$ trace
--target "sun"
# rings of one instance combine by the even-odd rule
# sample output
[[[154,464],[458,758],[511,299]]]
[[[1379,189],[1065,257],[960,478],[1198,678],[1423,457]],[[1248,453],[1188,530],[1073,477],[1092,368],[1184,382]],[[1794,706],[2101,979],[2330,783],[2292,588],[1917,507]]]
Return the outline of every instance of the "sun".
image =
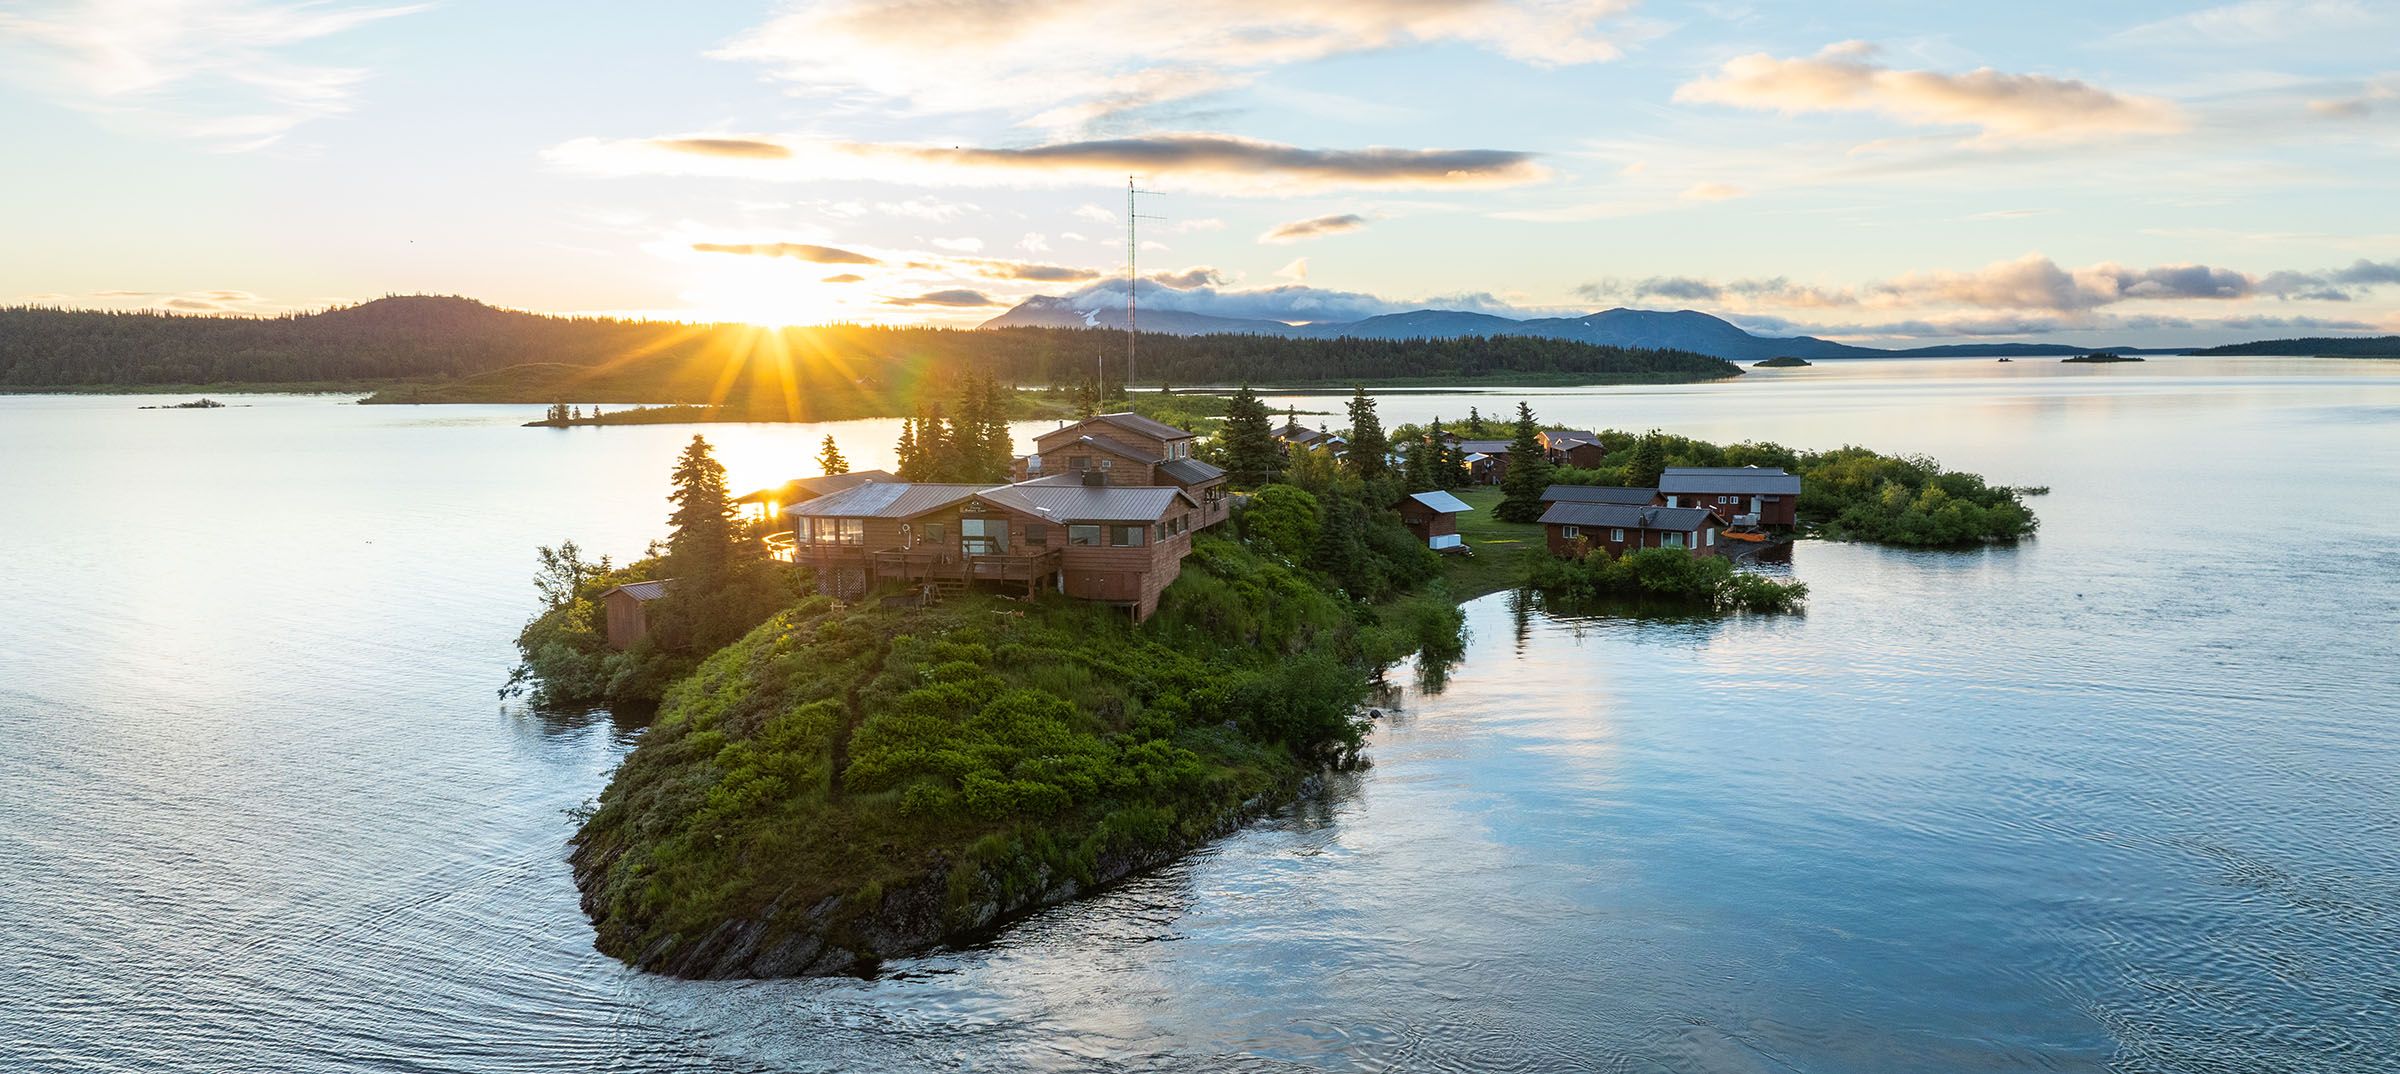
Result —
[[[819,278],[823,273],[780,264],[744,264],[700,269],[680,295],[692,318],[717,322],[735,322],[773,328],[818,325],[856,318],[850,310],[849,293],[856,283],[828,283]]]

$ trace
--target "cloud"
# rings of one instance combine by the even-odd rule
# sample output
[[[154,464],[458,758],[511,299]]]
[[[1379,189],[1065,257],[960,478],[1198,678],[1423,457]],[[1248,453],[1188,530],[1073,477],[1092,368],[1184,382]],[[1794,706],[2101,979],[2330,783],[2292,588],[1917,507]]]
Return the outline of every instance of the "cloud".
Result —
[[[905,307],[920,307],[925,306],[963,308],[996,306],[1005,304],[979,291],[968,289],[946,289],[927,293],[912,297],[888,297],[883,300],[887,305]]]
[[[1782,277],[1716,281],[1680,276],[1598,281],[1576,288],[1583,298],[1727,303],[1747,308],[1902,308],[1939,307],[2079,313],[2128,302],[2227,301],[2260,298],[2349,302],[2357,291],[2400,284],[2400,263],[2360,260],[2347,267],[2320,271],[2278,271],[2258,275],[2194,263],[2135,268],[2107,262],[2070,270],[2037,253],[1973,270],[1915,272],[1851,287],[1832,288],[1795,284]]]
[[[339,6],[323,3],[272,3],[259,0],[154,0],[136,5],[96,0],[36,1],[0,13],[0,68],[56,98],[97,111],[134,117],[234,153],[273,145],[301,123],[346,111],[355,89],[369,75],[365,70],[297,61],[289,54],[311,43],[366,24],[423,10],[423,5]]]
[[[850,272],[824,278],[821,282],[837,284],[859,283],[864,281],[864,277]]]
[[[1173,286],[1158,277],[1151,277],[1140,292],[1140,308],[1188,312],[1227,317],[1292,322],[1345,321],[1390,313],[1429,308],[1485,312],[1515,317],[1540,316],[1582,311],[1519,306],[1489,294],[1475,293],[1394,299],[1368,293],[1314,288],[1299,282],[1306,274],[1305,259],[1298,259],[1277,274],[1296,282],[1256,288],[1231,287],[1215,270],[1186,270],[1186,286]],[[1068,294],[1063,300],[1072,308],[1080,310],[1123,306],[1125,282],[1122,278],[1106,278]]]
[[[997,259],[969,259],[960,262],[979,275],[996,279],[1038,282],[1077,282],[1099,278],[1101,274],[1097,269]]]
[[[1302,256],[1295,259],[1273,273],[1276,277],[1290,280],[1296,283],[1306,283],[1310,269],[1308,257]]]
[[[2354,0],[2246,0],[2242,2],[2211,7],[2132,27],[2113,36],[2122,43],[2155,46],[2200,45],[2254,48],[2263,43],[2334,31],[2353,31],[2374,25],[2378,17]]]
[[[1144,278],[1171,288],[1186,289],[1227,282],[1228,277],[1212,266],[1195,266],[1185,269],[1152,273]]]
[[[971,253],[978,252],[984,247],[982,240],[972,237],[959,237],[957,238],[936,238],[931,241],[931,245],[942,250],[957,253]]]
[[[785,242],[763,243],[729,243],[695,242],[689,245],[694,252],[787,258],[823,264],[879,265],[883,263],[880,259],[852,251],[826,246]]]
[[[1367,219],[1357,213],[1322,216],[1277,224],[1259,236],[1260,243],[1285,244],[1318,237],[1363,229],[1367,224]]]
[[[717,57],[762,63],[806,93],[846,101],[890,102],[919,113],[1006,113],[1032,125],[1068,130],[1133,111],[1236,87],[1268,69],[1348,53],[1430,43],[1468,43],[1532,65],[1553,66],[1612,60],[1620,51],[1603,27],[1632,7],[1631,0],[1464,0],[1450,4],[1415,0],[1187,0],[1167,16],[1140,0],[1060,0],[1036,5],[994,0],[824,0],[795,5],[716,52]]]
[[[1972,127],[1981,132],[1977,142],[1987,145],[2023,142],[2073,142],[2136,135],[2171,134],[2190,126],[2176,105],[2161,99],[2116,93],[2075,80],[1981,69],[1962,74],[1886,68],[1869,62],[1875,48],[1861,41],[1833,45],[1812,57],[1784,59],[1757,52],[1727,61],[1716,74],[1679,86],[1673,98],[1680,102],[1718,104],[1792,114],[1841,111],[1878,113],[1915,125]]]
[[[600,174],[696,174],[793,181],[853,180],[942,185],[1021,186],[1086,186],[1119,181],[1130,172],[1200,190],[1255,195],[1345,189],[1435,189],[1500,187],[1536,182],[1550,175],[1528,152],[1491,149],[1421,149],[1401,148],[1317,149],[1214,133],[1165,133],[1153,135],[996,148],[844,141],[801,137],[714,134],[635,139],[578,139],[553,148],[549,157],[560,166]],[[1089,205],[1079,215],[1108,212]]]

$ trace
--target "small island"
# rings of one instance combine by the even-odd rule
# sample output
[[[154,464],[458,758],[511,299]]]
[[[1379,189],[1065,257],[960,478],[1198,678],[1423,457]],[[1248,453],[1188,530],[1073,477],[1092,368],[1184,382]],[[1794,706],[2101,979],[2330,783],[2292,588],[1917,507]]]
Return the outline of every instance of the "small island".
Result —
[[[1412,655],[1421,681],[1438,684],[1464,650],[1462,601],[1508,589],[1610,615],[1774,615],[1800,610],[1808,587],[1743,565],[1751,550],[1798,533],[1911,547],[1966,546],[2027,536],[2036,524],[2015,490],[1918,460],[1853,448],[1805,453],[1766,443],[1720,445],[1663,433],[1544,429],[1522,403],[1514,419],[1383,427],[1363,389],[1350,399],[1348,428],[1312,431],[1238,390],[1207,437],[1162,420],[1191,397],[1156,396],[1043,433],[1033,455],[1013,456],[1000,386],[963,375],[947,414],[904,424],[897,472],[852,471],[830,435],[814,461],[823,474],[737,498],[700,436],[676,459],[668,540],[633,564],[586,560],[572,542],[540,550],[543,608],[517,639],[523,661],[507,688],[542,709],[656,714],[600,797],[579,812],[569,860],[600,950],[642,970],[698,979],[872,973],[883,960],[974,940],[1021,916],[1170,861],[1318,787],[1320,774],[1360,763],[1380,678]]]
[[[1754,363],[1754,368],[1795,368],[1813,366],[1812,362],[1798,356],[1782,355]]]
[[[2140,356],[2128,355],[2106,351],[2099,351],[2062,359],[2062,363],[2105,363],[2142,362],[2146,360]]]
[[[147,410],[160,409],[212,409],[223,408],[228,405],[210,398],[204,397],[181,403],[143,406],[139,408]]]

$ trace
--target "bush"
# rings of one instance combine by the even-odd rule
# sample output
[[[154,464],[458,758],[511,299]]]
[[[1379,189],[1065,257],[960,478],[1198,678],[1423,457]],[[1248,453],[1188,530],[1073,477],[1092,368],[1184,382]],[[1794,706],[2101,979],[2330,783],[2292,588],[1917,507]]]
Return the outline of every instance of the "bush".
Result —
[[[1534,559],[1526,583],[1550,597],[1567,599],[1624,598],[1673,602],[1709,610],[1788,611],[1801,607],[1808,590],[1804,583],[1782,581],[1740,569],[1727,559],[1713,556],[1697,557],[1682,549],[1656,548],[1634,551],[1618,557],[1599,550],[1582,560],[1550,558]]]

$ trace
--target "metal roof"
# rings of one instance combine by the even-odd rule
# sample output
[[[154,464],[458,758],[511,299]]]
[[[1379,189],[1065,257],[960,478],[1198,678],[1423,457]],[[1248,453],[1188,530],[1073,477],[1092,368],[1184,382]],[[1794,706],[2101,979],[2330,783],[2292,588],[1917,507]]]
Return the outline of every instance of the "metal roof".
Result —
[[[1661,493],[1701,494],[1724,493],[1798,495],[1801,490],[1801,479],[1777,467],[1669,467],[1662,474],[1659,485]]]
[[[1075,445],[1084,445],[1113,453],[1130,460],[1147,464],[1155,464],[1163,461],[1161,457],[1114,440],[1088,435],[1084,435],[1049,451],[1054,452],[1064,451]]]
[[[1046,480],[983,489],[976,497],[991,503],[1059,522],[1150,522],[1159,519],[1179,500],[1198,506],[1187,494],[1172,486],[1089,486]]]
[[[1130,412],[1118,412],[1098,415],[1089,420],[1106,422],[1144,435],[1163,440],[1190,439],[1194,433]]]
[[[957,503],[990,486],[979,485],[894,482],[868,482],[787,508],[786,514],[808,517],[908,518]]]
[[[1158,472],[1176,483],[1187,486],[1214,480],[1225,476],[1225,470],[1211,463],[1193,458],[1185,458],[1157,464]]]
[[[778,503],[788,503],[803,498],[796,494],[804,492],[811,496],[820,496],[870,481],[890,482],[898,480],[896,475],[882,470],[867,470],[827,476],[795,478],[778,485],[750,492],[734,499],[738,503],[757,503],[771,500]]]
[[[1596,444],[1600,442],[1596,434],[1590,431],[1558,428],[1543,430],[1544,434],[1553,445],[1587,442]]]
[[[1450,513],[1471,512],[1473,508],[1446,491],[1435,490],[1411,495],[1411,499],[1441,513]]]
[[[615,587],[602,595],[604,599],[610,593],[623,592],[639,601],[645,602],[659,598],[665,594],[667,586],[673,579],[658,579],[624,584]]]
[[[1652,488],[1637,488],[1569,485],[1551,485],[1544,490],[1541,499],[1545,502],[1609,503],[1624,504],[1649,504],[1656,498],[1659,490]]]
[[[1689,532],[1714,523],[1714,515],[1704,508],[1674,508],[1619,504],[1564,502],[1553,502],[1539,519],[1539,523],[1597,527],[1616,527]]]
[[[1504,455],[1508,453],[1513,443],[1509,440],[1474,440],[1462,439],[1457,441],[1455,446],[1460,450],[1467,452],[1479,452],[1494,455]]]

